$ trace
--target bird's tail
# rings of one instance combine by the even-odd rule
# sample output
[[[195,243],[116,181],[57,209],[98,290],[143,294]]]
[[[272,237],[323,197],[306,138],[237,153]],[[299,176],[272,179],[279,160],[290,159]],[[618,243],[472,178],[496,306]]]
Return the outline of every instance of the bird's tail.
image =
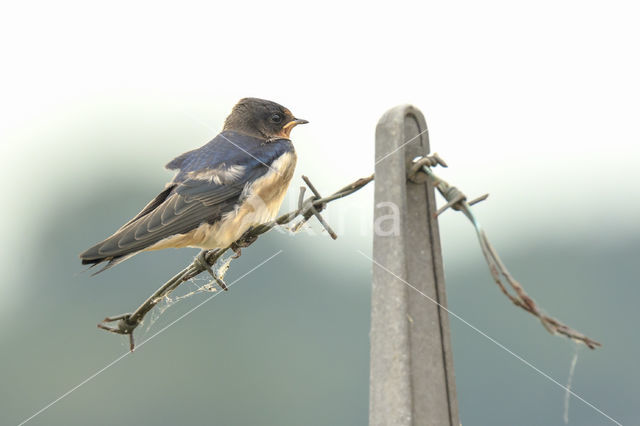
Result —
[[[106,270],[128,259],[138,253],[139,251],[109,256],[105,256],[104,254],[100,254],[100,250],[110,238],[97,244],[80,254],[81,261],[83,265],[90,265],[89,268],[92,268],[104,262],[108,262],[103,267],[92,274],[93,276]]]

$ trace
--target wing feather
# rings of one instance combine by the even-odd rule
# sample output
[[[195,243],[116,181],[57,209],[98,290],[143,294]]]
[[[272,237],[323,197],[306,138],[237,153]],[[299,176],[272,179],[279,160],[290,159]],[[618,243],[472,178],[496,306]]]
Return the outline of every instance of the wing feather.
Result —
[[[196,228],[204,222],[213,223],[226,213],[234,209],[237,204],[241,202],[245,185],[252,182],[268,170],[266,166],[256,162],[252,170],[244,174],[242,178],[231,184],[223,185],[214,184],[207,180],[192,179],[176,185],[161,203],[156,206],[153,210],[131,221],[106,240],[100,243],[80,256],[84,259],[99,258],[103,259],[119,257],[143,250],[164,239],[179,234],[184,234]]]

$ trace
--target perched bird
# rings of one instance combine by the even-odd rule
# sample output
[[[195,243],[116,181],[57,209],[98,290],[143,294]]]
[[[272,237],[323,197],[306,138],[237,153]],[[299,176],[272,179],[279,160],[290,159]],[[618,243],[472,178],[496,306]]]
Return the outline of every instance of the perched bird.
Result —
[[[94,266],[103,262],[108,262],[99,272],[109,268],[140,252],[168,248],[195,247],[203,249],[224,248],[232,244],[253,226],[273,220],[278,212],[294,172],[297,157],[289,135],[294,126],[308,121],[295,118],[288,109],[274,102],[255,98],[244,98],[237,103],[225,121],[223,131],[208,143],[201,147],[178,156],[166,165],[166,169],[177,170],[177,174],[169,184],[132,219],[105,240],[88,249],[80,255],[83,264]]]

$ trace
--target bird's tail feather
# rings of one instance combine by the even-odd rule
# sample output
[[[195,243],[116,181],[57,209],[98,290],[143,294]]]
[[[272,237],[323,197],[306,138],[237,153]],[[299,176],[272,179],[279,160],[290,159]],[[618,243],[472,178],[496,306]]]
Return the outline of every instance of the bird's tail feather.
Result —
[[[107,262],[102,268],[92,274],[92,276],[96,275],[122,262],[139,253],[139,250],[128,253],[118,254],[119,255],[106,256],[98,253],[104,242],[104,241],[79,254],[83,265],[90,265],[89,269],[93,268],[98,265],[104,262]]]

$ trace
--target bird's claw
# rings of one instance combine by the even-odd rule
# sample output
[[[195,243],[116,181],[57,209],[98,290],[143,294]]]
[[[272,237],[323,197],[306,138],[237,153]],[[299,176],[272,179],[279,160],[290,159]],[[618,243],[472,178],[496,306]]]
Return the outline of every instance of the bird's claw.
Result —
[[[251,234],[252,228],[248,229],[238,240],[231,244],[230,248],[236,254],[231,258],[235,259],[240,258],[242,249],[248,247],[255,242],[259,236]]]
[[[231,247],[231,248],[234,252],[234,254],[232,257],[232,259],[236,259],[240,257],[242,253],[242,248],[234,243],[233,243]]]

